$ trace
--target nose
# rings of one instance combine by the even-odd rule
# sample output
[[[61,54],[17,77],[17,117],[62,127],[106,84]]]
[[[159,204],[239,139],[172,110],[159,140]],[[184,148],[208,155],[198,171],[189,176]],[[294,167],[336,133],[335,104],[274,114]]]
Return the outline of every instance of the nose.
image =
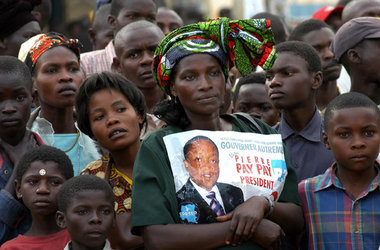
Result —
[[[162,27],[162,30],[165,36],[169,34],[171,32],[168,26],[166,25]]]
[[[255,107],[253,109],[252,107],[249,111],[249,115],[256,118],[261,119],[262,115],[259,109],[260,108]]]
[[[38,186],[36,190],[36,193],[39,194],[49,194],[50,192],[49,186],[47,182],[45,181],[40,181]]]
[[[213,83],[211,79],[204,74],[201,74],[199,77],[199,90],[201,90],[205,91],[211,89],[213,87]]]
[[[353,138],[351,144],[351,148],[354,149],[361,149],[365,148],[365,143],[361,135],[353,135]]]
[[[64,69],[64,71],[63,69],[60,75],[60,81],[63,82],[71,82],[73,79],[72,74],[68,69]]]
[[[140,64],[147,65],[152,65],[153,58],[153,54],[149,51],[144,51],[140,62],[142,63]]]
[[[282,84],[280,80],[280,77],[276,74],[275,73],[271,79],[266,78],[268,79],[266,79],[266,84],[265,84],[267,88],[272,88],[281,86]]]
[[[322,58],[323,60],[330,59],[334,58],[334,54],[333,53],[329,48],[325,48],[322,52]]]
[[[99,216],[98,212],[94,211],[94,213],[93,211],[89,220],[89,223],[92,224],[101,224],[102,221],[100,216]]]
[[[115,114],[109,113],[107,119],[108,117],[107,121],[107,125],[108,127],[113,125],[119,123],[119,120]]]
[[[16,112],[17,110],[13,102],[14,101],[8,100],[7,101],[3,101],[1,107],[1,112],[5,114],[10,114]]]

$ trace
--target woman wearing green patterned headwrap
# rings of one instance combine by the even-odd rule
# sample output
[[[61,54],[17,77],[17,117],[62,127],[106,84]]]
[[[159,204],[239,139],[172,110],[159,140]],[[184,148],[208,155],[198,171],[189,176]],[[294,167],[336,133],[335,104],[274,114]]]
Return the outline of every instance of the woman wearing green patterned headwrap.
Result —
[[[236,248],[262,249],[258,246],[277,249],[281,245],[284,234],[281,228],[286,232],[298,233],[303,227],[302,211],[299,204],[295,171],[289,168],[282,194],[279,199],[281,205],[273,207],[273,203],[260,196],[255,196],[236,205],[229,211],[225,208],[227,215],[219,217],[213,212],[200,221],[189,221],[180,216],[179,211],[183,212],[177,195],[172,172],[163,137],[170,134],[197,129],[204,130],[250,132],[269,134],[277,133],[277,131],[255,118],[258,128],[251,126],[251,122],[235,115],[221,115],[219,110],[223,102],[229,67],[235,65],[242,75],[248,74],[258,65],[265,69],[270,69],[276,57],[274,43],[269,21],[263,19],[234,21],[224,18],[185,26],[174,31],[165,37],[157,47],[153,64],[153,76],[159,85],[171,98],[158,105],[154,113],[169,125],[152,133],[142,141],[134,166],[132,208],[132,233],[143,236],[147,247],[182,249],[211,249],[231,244],[241,244]],[[269,218],[263,218],[273,211]]]

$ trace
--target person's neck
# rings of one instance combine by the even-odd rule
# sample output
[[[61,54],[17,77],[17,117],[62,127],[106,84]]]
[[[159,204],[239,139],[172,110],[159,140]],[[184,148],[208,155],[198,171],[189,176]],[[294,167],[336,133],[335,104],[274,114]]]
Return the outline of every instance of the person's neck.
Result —
[[[285,110],[282,112],[282,116],[293,130],[298,133],[302,131],[307,125],[310,122],[314,115],[316,110],[316,106],[315,102],[312,102],[312,103],[304,105],[300,105],[299,107],[293,109]]]
[[[338,89],[337,86],[337,81],[336,80],[332,81],[324,82],[318,89],[316,95],[316,103],[319,110],[321,110],[325,109],[328,103],[337,96],[339,95]]]
[[[110,152],[112,156],[116,169],[127,176],[131,179],[132,179],[133,167],[136,157],[138,150],[139,150],[140,140],[138,139],[134,144],[129,146],[129,147],[122,150]]]
[[[0,139],[0,146],[1,144],[2,143],[6,143],[12,146],[16,146],[17,145],[21,142],[22,142],[24,138],[26,135],[26,128],[22,128],[24,129],[20,129],[17,133],[7,134],[3,134]]]
[[[152,108],[158,103],[163,100],[165,99],[165,94],[164,92],[160,90],[158,86],[157,86],[153,88],[140,89],[143,94],[144,95],[147,107],[147,113],[151,113]]]
[[[48,215],[33,215],[32,213],[32,224],[30,228],[25,234],[25,235],[30,236],[44,236],[56,233],[62,230],[63,229],[59,227],[56,222],[55,213]]]
[[[188,117],[191,122],[190,126],[185,130],[191,130],[198,129],[202,130],[221,131],[231,131],[232,129],[232,124],[225,120],[221,118],[220,117],[218,112],[217,112],[210,115],[203,115],[187,114]]]
[[[374,166],[374,164],[372,164],[372,166],[367,168],[367,170],[361,172],[355,171],[350,171],[346,169],[342,168],[341,169],[338,165],[336,174],[339,179],[341,183],[348,193],[350,193],[356,200],[360,194],[368,187],[376,176],[377,172]]]
[[[77,131],[76,126],[75,128],[74,114],[73,107],[63,108],[61,109],[48,107],[50,108],[45,108],[41,105],[40,117],[45,119],[49,121],[51,123],[55,133],[59,134],[76,133]]]

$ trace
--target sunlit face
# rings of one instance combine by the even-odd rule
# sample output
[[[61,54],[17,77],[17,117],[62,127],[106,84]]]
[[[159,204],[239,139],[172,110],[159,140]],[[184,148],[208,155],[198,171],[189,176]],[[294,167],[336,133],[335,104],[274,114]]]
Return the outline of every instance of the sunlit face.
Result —
[[[80,70],[80,65],[77,57],[72,51],[65,47],[60,46],[50,49],[43,54],[37,61],[35,69],[35,75],[33,79],[34,86],[37,90],[41,106],[44,107],[65,108],[74,106],[75,100],[75,95],[79,87],[83,80],[83,75]]]
[[[340,168],[344,169],[345,171],[361,173],[368,171],[373,171],[374,163],[379,153],[380,141],[380,119],[377,113],[373,109],[365,107],[357,107],[355,108],[347,108],[336,111],[333,111],[333,115],[328,122],[324,139],[327,148],[332,150],[332,152]]]
[[[47,162],[36,161],[31,163],[28,169],[23,175],[20,183],[17,182],[16,187],[17,196],[22,199],[26,207],[31,211],[32,215],[48,215],[55,214],[57,207],[57,198],[58,192],[63,184],[66,180],[65,176],[63,175],[56,162],[49,161]]]
[[[122,46],[117,45],[118,47],[120,64],[119,69],[123,75],[140,89],[147,89],[156,88],[157,86],[153,78],[152,69],[152,65],[155,49],[156,51],[157,46],[164,36],[162,32],[157,27],[149,27],[147,28],[137,29],[129,31],[129,32]]]
[[[213,143],[204,139],[200,139],[193,142],[189,149],[184,161],[186,169],[190,176],[191,180],[199,186],[206,189],[206,190],[210,191],[215,184],[219,176],[219,163],[218,152]]]
[[[57,220],[64,226],[66,227],[71,237],[73,249],[103,249],[106,240],[112,231],[114,223],[114,214],[113,205],[109,197],[107,197],[105,192],[98,190],[85,190],[74,195],[71,199],[68,205],[65,213],[58,212]]]
[[[253,83],[251,84],[246,84],[241,86],[235,103],[234,112],[242,112],[250,114],[252,116],[262,120],[269,125],[272,126],[276,125],[280,118],[280,112],[274,107],[265,90],[265,84],[257,84]]]
[[[191,119],[192,116],[219,114],[219,109],[223,103],[225,95],[225,78],[220,64],[215,57],[208,54],[193,54],[185,57],[179,61],[175,68],[176,72],[171,87],[172,94],[178,97],[187,115]]]
[[[272,102],[277,109],[288,109],[297,108],[310,102],[310,99],[315,98],[313,90],[320,86],[319,85],[321,79],[317,77],[316,73],[309,72],[308,63],[301,57],[289,52],[281,52],[270,70],[266,72],[266,90]]]
[[[103,89],[96,92],[91,96],[88,107],[90,126],[95,139],[105,148],[111,152],[125,149],[134,145],[139,145],[140,128],[139,126],[142,122],[141,116],[137,114],[134,108],[126,97],[120,92],[114,89]]]

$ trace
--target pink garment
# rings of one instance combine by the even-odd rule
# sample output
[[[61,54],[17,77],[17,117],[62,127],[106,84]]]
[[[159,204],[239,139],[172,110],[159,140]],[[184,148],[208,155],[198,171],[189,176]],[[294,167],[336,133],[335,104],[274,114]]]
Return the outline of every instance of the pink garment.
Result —
[[[80,59],[80,66],[85,78],[89,77],[92,74],[96,73],[100,73],[104,71],[108,71],[116,73],[118,72],[112,67],[113,59],[116,55],[112,39],[105,48],[101,50],[97,50],[81,54]]]
[[[0,250],[26,250],[24,249],[33,250],[46,250],[59,249],[63,249],[66,245],[71,239],[67,229],[64,229],[57,233],[43,236],[29,236],[21,235],[11,240],[6,242],[1,246]]]

